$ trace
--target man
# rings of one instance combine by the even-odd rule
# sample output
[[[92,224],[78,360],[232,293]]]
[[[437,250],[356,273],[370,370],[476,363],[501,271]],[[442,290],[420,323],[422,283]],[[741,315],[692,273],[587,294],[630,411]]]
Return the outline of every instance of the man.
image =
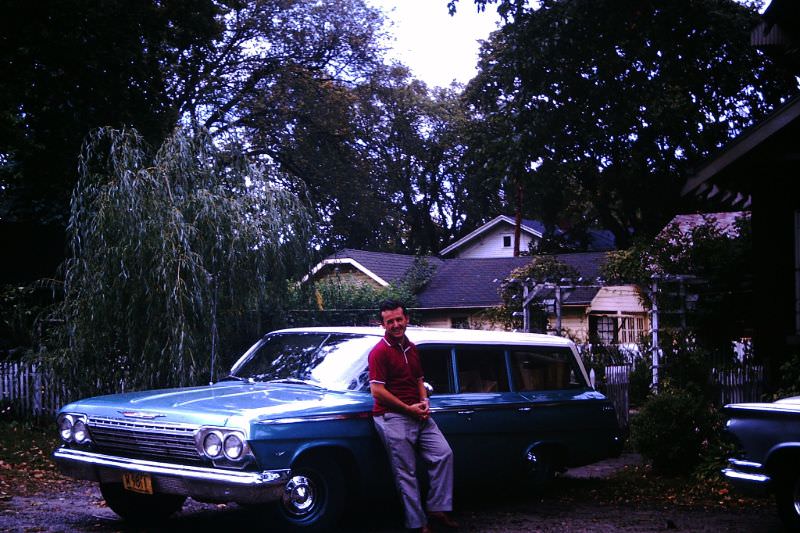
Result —
[[[387,451],[397,487],[404,507],[406,528],[431,532],[422,504],[416,472],[416,457],[417,451],[427,465],[430,482],[427,504],[428,516],[451,528],[459,526],[447,513],[452,510],[453,460],[451,448],[429,414],[429,408],[419,356],[415,345],[409,341],[405,334],[408,323],[406,308],[398,301],[386,300],[380,306],[379,315],[386,335],[369,353],[369,375],[371,392],[374,399],[373,415],[376,429]]]

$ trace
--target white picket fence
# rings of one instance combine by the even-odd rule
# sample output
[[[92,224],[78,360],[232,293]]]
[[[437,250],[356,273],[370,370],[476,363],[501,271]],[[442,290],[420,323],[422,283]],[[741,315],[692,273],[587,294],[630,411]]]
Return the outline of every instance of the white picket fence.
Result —
[[[730,403],[755,402],[762,401],[765,386],[764,367],[760,365],[746,366],[724,370],[712,369],[712,383],[718,387],[718,400],[721,406]]]
[[[8,410],[13,410],[14,414],[23,418],[52,416],[65,402],[68,397],[62,384],[39,368],[35,363],[13,362],[0,362],[0,414],[4,414]],[[721,406],[730,403],[760,401],[764,392],[764,366],[751,366],[730,370],[713,370],[711,382],[717,389],[717,400]],[[619,422],[623,427],[629,424],[629,384],[631,365],[616,365],[605,367],[606,380],[602,388],[614,404]],[[592,371],[592,384],[594,385],[594,371]]]
[[[0,362],[0,409],[4,411],[13,410],[15,415],[25,418],[35,417],[35,418],[52,416],[65,402],[63,400],[66,396],[63,389],[50,375],[40,370],[39,366],[34,363],[27,363],[26,362]]]

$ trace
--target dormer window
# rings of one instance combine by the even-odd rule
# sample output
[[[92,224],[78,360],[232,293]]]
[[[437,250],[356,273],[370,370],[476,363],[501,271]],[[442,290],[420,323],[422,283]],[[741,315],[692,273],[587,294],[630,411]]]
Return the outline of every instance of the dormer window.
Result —
[[[506,248],[510,248],[512,245],[512,239],[510,235],[505,235],[502,237],[503,241],[503,247]]]

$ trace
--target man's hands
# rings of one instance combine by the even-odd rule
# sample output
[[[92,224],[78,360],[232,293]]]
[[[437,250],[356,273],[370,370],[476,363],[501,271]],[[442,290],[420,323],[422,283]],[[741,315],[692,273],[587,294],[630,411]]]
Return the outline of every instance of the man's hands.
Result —
[[[386,389],[383,384],[374,382],[369,385],[373,396],[385,406],[393,406],[396,412],[405,413],[410,416],[423,420],[427,419],[430,414],[428,401],[427,397],[417,403],[409,405],[403,402]]]
[[[408,414],[417,418],[424,420],[428,418],[430,413],[429,410],[429,406],[427,400],[422,401],[408,406],[407,407]]]

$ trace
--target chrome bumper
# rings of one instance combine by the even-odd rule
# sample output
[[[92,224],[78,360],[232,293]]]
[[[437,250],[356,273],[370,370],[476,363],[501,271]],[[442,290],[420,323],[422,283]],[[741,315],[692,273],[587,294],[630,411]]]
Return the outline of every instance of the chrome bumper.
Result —
[[[184,495],[202,501],[253,503],[264,503],[277,500],[282,497],[285,485],[289,478],[289,470],[274,470],[257,472],[235,471],[126,458],[66,448],[58,448],[53,454],[53,459],[64,474],[75,478],[107,483],[116,483],[121,482],[123,472],[134,472],[151,475],[154,492]]]
[[[745,460],[729,459],[729,467],[722,470],[722,474],[726,477],[729,482],[741,491],[753,494],[763,494],[769,487],[771,480],[770,476],[764,473],[764,468],[762,464]]]

